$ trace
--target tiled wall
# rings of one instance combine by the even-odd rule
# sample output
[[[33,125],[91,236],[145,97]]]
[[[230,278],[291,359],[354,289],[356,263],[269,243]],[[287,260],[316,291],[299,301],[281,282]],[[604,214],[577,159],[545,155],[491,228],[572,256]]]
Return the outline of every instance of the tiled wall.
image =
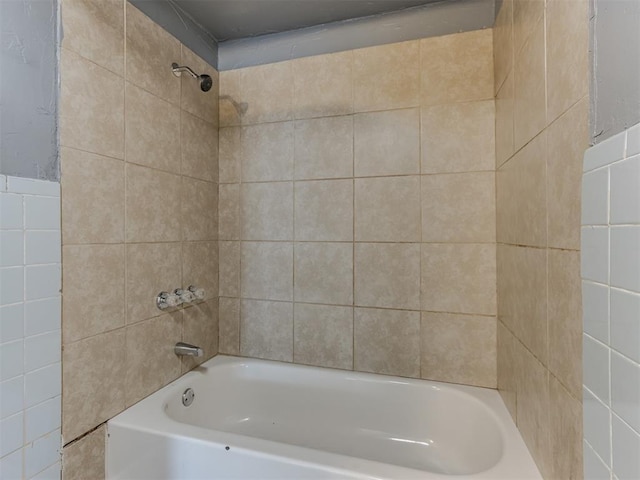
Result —
[[[217,72],[124,0],[64,0],[62,7],[64,34],[61,63],[61,116],[60,121],[62,181],[63,293],[63,398],[64,476],[68,479],[100,478],[103,473],[104,428],[94,428],[195,366],[194,360],[176,357],[172,346],[180,340],[204,347],[204,361],[217,353],[218,334],[217,220]],[[207,301],[166,314],[155,307],[156,294],[193,284],[207,289]],[[176,78],[171,72],[172,61],[212,75],[215,87],[205,94],[191,77]]]
[[[584,318],[584,459],[585,479],[640,479],[640,358],[640,123],[634,127],[611,138],[587,151],[584,158],[582,230],[582,279]]]
[[[61,349],[60,286],[61,282],[60,213],[60,185],[56,183],[0,175],[0,478],[8,480],[59,478],[61,439]]]
[[[498,337],[498,387],[544,477],[548,479],[577,479],[582,477],[582,405],[580,255],[580,190],[582,157],[588,143],[588,0],[503,0],[494,30],[496,117]]]
[[[221,73],[219,230],[220,266],[220,352],[314,365],[496,387],[495,186],[492,30],[484,30],[305,58]]]

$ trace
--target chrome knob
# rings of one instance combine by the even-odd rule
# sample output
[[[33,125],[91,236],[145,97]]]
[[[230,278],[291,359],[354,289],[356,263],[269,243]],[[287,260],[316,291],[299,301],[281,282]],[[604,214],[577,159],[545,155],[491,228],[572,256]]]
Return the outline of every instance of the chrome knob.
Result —
[[[205,291],[203,288],[199,288],[193,285],[192,285],[188,287],[188,291],[192,293],[194,296],[196,301],[197,300],[204,300],[206,295]]]
[[[170,308],[174,308],[178,306],[182,303],[179,296],[174,293],[162,292],[157,295],[156,301],[156,305],[160,310],[164,310]]]
[[[181,303],[188,303],[193,302],[196,298],[193,292],[186,290],[180,289],[176,289],[174,293],[180,299]]]

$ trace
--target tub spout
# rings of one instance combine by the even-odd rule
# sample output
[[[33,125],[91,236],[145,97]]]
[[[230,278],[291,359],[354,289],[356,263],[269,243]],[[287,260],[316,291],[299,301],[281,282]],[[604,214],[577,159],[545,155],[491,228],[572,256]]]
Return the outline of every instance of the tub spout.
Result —
[[[203,356],[203,349],[199,347],[189,344],[183,342],[179,342],[175,344],[174,350],[175,354],[179,356],[188,356],[199,357]]]

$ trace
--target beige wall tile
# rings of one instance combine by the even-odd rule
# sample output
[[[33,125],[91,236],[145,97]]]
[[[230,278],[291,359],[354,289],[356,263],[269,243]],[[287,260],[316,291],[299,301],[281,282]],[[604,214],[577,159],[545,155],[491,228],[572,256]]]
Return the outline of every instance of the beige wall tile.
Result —
[[[412,107],[419,106],[420,72],[419,63],[420,59],[419,42],[418,40],[353,50],[354,60],[354,111],[358,112]]]
[[[187,176],[207,181],[218,182],[218,144],[217,127],[189,113],[183,111],[181,114],[181,142],[182,147],[181,154],[181,174]]]
[[[218,299],[217,298],[195,304],[184,309],[182,341],[193,345],[197,345],[205,351],[203,357],[181,357],[182,369],[182,374],[190,370],[208,360],[218,354],[219,333],[218,314]]]
[[[289,301],[293,300],[293,247],[291,243],[286,242],[243,242],[241,249],[241,292],[243,298]]]
[[[493,34],[491,29],[486,29],[443,36],[420,39],[421,68],[421,105],[430,105],[490,99],[494,98],[493,55]]]
[[[181,205],[182,239],[187,241],[208,240],[212,240],[217,239],[218,227],[218,193],[216,184],[189,178],[183,177],[181,191]],[[177,213],[178,204],[165,201],[165,205],[173,205]]]
[[[347,305],[353,305],[353,245],[349,243],[296,243],[295,247],[294,272],[294,295],[296,301],[313,303]]]
[[[118,328],[124,325],[125,263],[123,245],[87,245],[83,246],[63,246],[63,316],[64,320],[63,343],[67,344],[77,340]]]
[[[355,272],[354,283],[355,304],[361,306],[383,307],[420,310],[420,244],[355,244]]]
[[[125,169],[126,179],[126,210],[125,237],[128,242],[138,242],[171,241],[180,240],[181,219],[179,214],[181,202],[180,186],[182,181],[179,176],[143,167],[127,164]],[[199,216],[205,205],[195,203],[196,210]]]
[[[240,242],[232,241],[219,241],[219,296],[236,297],[240,295]]]
[[[493,171],[495,167],[495,111],[494,100],[489,101],[434,106],[422,108],[422,173],[436,173],[482,171]]]
[[[423,176],[421,180],[422,197],[422,241],[429,242],[495,242],[496,231],[495,222],[495,174],[491,172],[432,175]]]
[[[241,79],[243,72],[241,68],[235,70],[223,71],[219,73],[219,123],[220,127],[240,125],[245,114],[239,106],[242,101],[247,108],[249,104],[241,100]]]
[[[66,49],[61,49],[61,84],[59,120],[60,142],[62,146],[70,147],[120,159],[124,158],[124,79]]]
[[[545,131],[521,150],[498,170],[497,177],[497,238],[499,242],[544,247],[547,242],[547,206],[545,181],[546,177],[546,133]]]
[[[426,379],[495,388],[497,383],[496,374],[496,318],[477,316],[422,312],[421,325],[421,376]]]
[[[582,363],[578,360],[582,358],[582,305],[580,265],[580,252],[548,249],[548,312],[549,346],[549,369],[565,386],[575,398],[581,398],[582,392]]]
[[[273,183],[258,183],[242,184],[241,188],[242,220],[242,239],[247,240],[293,240],[293,182],[275,182]]]
[[[587,0],[548,0],[546,4],[547,12],[545,16],[546,22],[546,49],[548,101],[547,122],[549,123],[560,115],[581,98],[589,94],[589,22],[588,17],[589,5]]]
[[[181,142],[180,125],[180,111],[178,107],[167,102],[126,81],[125,136],[125,153],[127,162],[155,168],[173,173],[180,173]]]
[[[517,398],[517,425],[523,438],[544,478],[552,478],[548,467],[551,454],[549,439],[550,426],[549,421],[549,411],[550,413],[548,371],[527,349],[518,349],[522,354],[519,371]]]
[[[293,303],[271,302],[251,300],[242,300],[241,304],[240,349],[241,355],[258,358],[291,362],[293,358]]]
[[[295,183],[295,239],[305,241],[353,241],[353,180],[326,180]]]
[[[514,99],[514,73],[510,72],[497,94],[495,104],[495,126],[495,144],[496,168],[498,168],[506,162],[514,154]]]
[[[219,183],[236,183],[241,181],[241,157],[242,153],[241,148],[241,127],[228,127],[219,129]]]
[[[353,116],[344,116],[340,117],[330,117],[295,121],[295,179],[315,179],[349,177],[353,177]]]
[[[181,106],[182,110],[186,111],[217,127],[219,114],[218,109],[219,76],[218,71],[187,47],[183,45],[181,47],[181,65],[186,65],[195,70],[197,74],[206,74],[212,77],[213,85],[211,90],[207,92],[202,91],[198,82],[188,75],[182,75],[181,80]]]
[[[412,174],[420,173],[420,114],[418,108],[359,114],[354,116],[354,161],[355,177]]]
[[[353,366],[353,308],[347,307],[301,304],[296,303],[294,307],[294,362],[318,366],[351,370]]]
[[[290,180],[293,178],[294,162],[294,122],[278,122],[251,126],[243,128],[241,132],[242,172],[242,182]]]
[[[420,221],[420,176],[415,176],[360,179],[355,179],[355,241],[415,242],[420,241],[421,234]]]
[[[517,422],[517,409],[516,405],[517,401],[518,358],[520,358],[517,349],[524,348],[502,322],[498,320],[497,325],[497,387],[506,406],[509,411],[514,422]]]
[[[105,243],[118,243],[124,241],[124,191],[125,187],[124,174],[124,163],[121,161],[73,149],[63,147],[60,152],[62,169],[61,180],[62,235],[64,244]]]
[[[184,242],[182,245],[182,280],[180,284],[183,288],[187,288],[192,285],[201,288],[205,289],[205,300],[209,301],[217,298],[219,294],[218,279],[218,244],[214,241],[205,241],[203,242]]]
[[[105,480],[105,459],[106,425],[102,425],[97,429],[84,437],[73,443],[64,447],[62,457],[63,466],[62,473],[62,480]]]
[[[65,345],[62,363],[64,381],[62,386],[63,394],[63,418],[62,431],[65,441],[70,441],[113,417],[125,408],[125,371],[129,368],[125,359],[126,350],[124,328],[115,331],[95,336]]]
[[[182,311],[177,311],[126,327],[126,361],[127,365],[125,378],[126,404],[130,406],[164,386],[181,375],[181,360],[174,352],[175,343],[181,341],[182,329]]]
[[[219,300],[219,353],[231,355],[240,355],[240,300],[236,298],[227,298],[221,297]]]
[[[497,284],[499,305],[498,310],[499,318],[538,358],[542,362],[546,365],[548,356],[547,309],[547,253],[545,249],[538,249],[505,245],[498,245],[498,280]]]
[[[513,50],[514,46],[513,41],[513,8],[514,0],[504,0],[498,13],[496,19],[493,29],[494,71],[494,91],[498,92],[506,78],[513,68],[514,55]]]
[[[98,2],[90,0],[64,0],[62,7],[62,15],[64,34],[62,41],[62,47],[75,52],[87,59],[121,76],[124,76],[124,6],[122,0],[106,0]]]
[[[519,53],[515,55],[514,98],[514,135],[515,149],[519,149],[539,133],[546,125],[546,76],[544,27],[544,21],[541,19]],[[539,2],[537,0],[525,0],[515,4]]]
[[[294,84],[294,118],[306,118],[348,114],[353,112],[353,51],[342,52],[296,59],[292,61]]]
[[[407,311],[360,308],[355,308],[354,313],[354,370],[409,377],[420,377],[420,313]]]
[[[523,47],[526,40],[535,34],[535,30],[539,21],[544,17],[545,0],[514,0],[513,7],[513,29],[514,55],[519,55],[520,51]]]
[[[154,317],[160,316],[163,312],[156,307],[156,296],[163,291],[170,292],[182,286],[182,252],[180,243],[149,243],[145,244],[130,244],[126,246],[126,260],[127,264],[126,281],[127,324],[131,324]]]
[[[547,130],[547,165],[548,245],[552,247],[579,250],[580,246],[581,200],[582,162],[584,152],[588,147],[588,131],[589,105],[586,97],[553,123]]]
[[[422,288],[421,296],[422,310],[441,312],[462,313],[471,313],[489,315],[496,315],[496,247],[492,244],[422,244]]]
[[[239,240],[241,232],[240,229],[240,184],[220,184],[218,188],[219,192],[219,213],[219,224],[218,237],[222,240]]]
[[[180,79],[171,72],[171,64],[181,58],[181,43],[131,4],[127,2],[126,7],[126,76],[127,80],[144,89],[176,105],[180,105]]]
[[[293,119],[293,74],[292,61],[283,62],[244,68],[238,70],[223,72],[220,76],[220,126],[242,125],[289,120]],[[246,113],[240,114],[230,100],[234,101],[239,104],[246,103],[247,108]]]
[[[550,426],[550,449],[552,454],[549,462],[552,474],[551,478],[574,480],[583,479],[582,445],[583,439],[582,422],[583,424],[582,402],[569,394],[556,378],[551,375],[549,376]]]

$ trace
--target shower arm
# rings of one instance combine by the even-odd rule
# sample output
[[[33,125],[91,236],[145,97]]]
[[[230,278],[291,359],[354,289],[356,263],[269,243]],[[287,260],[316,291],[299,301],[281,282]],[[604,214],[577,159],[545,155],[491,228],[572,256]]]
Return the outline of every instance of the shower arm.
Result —
[[[198,79],[199,77],[192,69],[187,66],[179,66],[176,62],[172,63],[172,71],[175,76],[179,77],[184,72],[185,72],[192,76],[193,78]]]

